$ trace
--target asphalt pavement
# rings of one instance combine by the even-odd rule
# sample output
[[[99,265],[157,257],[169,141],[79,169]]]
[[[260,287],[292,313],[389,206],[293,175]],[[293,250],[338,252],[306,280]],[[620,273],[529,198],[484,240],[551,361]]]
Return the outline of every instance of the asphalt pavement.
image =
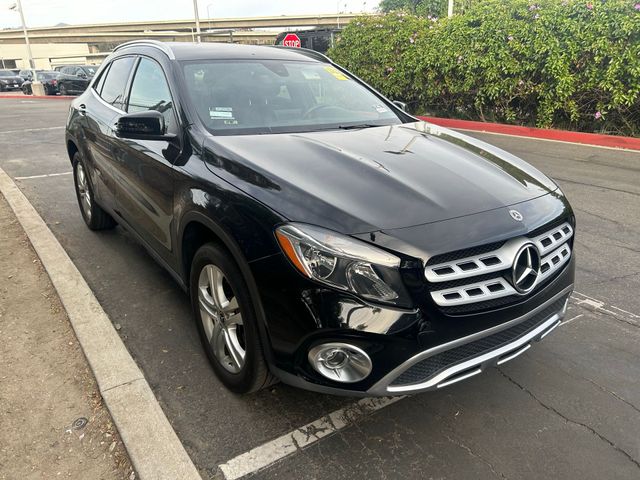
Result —
[[[561,478],[565,479],[640,478],[640,224],[640,153],[488,134],[472,133],[529,161],[556,180],[571,201],[578,219],[575,253],[578,261],[576,291],[564,324],[542,342],[509,364],[438,392],[412,396],[360,416],[333,435],[324,436],[305,429],[309,445],[251,475],[255,478],[335,479],[372,478]],[[339,409],[352,408],[354,399],[316,394],[281,385],[251,396],[239,397],[226,391],[209,368],[191,318],[188,298],[130,235],[119,227],[110,232],[94,233],[84,227],[75,199],[70,164],[64,147],[64,128],[69,102],[65,101],[1,99],[0,108],[0,165],[15,181],[46,222],[88,282],[150,384],[168,418],[204,478],[224,478],[219,466],[257,447],[267,459],[274,440]]]

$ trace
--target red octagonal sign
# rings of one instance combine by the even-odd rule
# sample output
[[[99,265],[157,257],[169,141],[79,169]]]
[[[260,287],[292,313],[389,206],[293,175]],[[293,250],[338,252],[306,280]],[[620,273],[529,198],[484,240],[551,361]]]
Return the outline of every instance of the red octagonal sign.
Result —
[[[301,48],[301,41],[299,37],[295,34],[293,33],[288,33],[284,38],[282,44],[285,46],[290,47]]]

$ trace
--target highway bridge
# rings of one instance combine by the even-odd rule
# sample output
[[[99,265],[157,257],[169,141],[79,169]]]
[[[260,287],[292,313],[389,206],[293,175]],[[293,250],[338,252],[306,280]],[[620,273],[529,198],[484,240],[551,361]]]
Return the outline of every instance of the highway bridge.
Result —
[[[91,45],[117,44],[141,38],[151,38],[163,41],[191,41],[195,39],[196,26],[194,19],[184,20],[115,23],[29,28],[29,38],[32,43],[84,43]],[[202,41],[215,41],[264,44],[273,42],[278,32],[283,30],[303,28],[341,28],[362,13],[299,15],[241,18],[216,18],[200,20],[201,35]],[[24,39],[22,29],[0,30],[0,44],[11,44],[22,43]]]

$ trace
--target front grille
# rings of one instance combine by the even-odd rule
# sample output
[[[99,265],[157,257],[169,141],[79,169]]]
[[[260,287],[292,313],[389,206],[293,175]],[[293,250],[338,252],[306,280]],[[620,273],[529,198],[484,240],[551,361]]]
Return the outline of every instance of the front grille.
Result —
[[[496,243],[487,244],[470,248],[433,256],[427,263],[427,265],[434,265],[442,263],[445,263],[463,258],[479,255],[496,250],[503,246],[505,242],[494,242]]]
[[[394,386],[407,385],[425,382],[441,371],[454,365],[496,349],[515,341],[540,325],[562,309],[567,298],[565,296],[526,320],[516,325],[503,330],[496,333],[445,351],[427,358],[415,364],[398,376],[390,385]]]
[[[427,282],[427,290],[434,301],[445,314],[462,314],[488,310],[518,302],[539,289],[546,283],[557,276],[570,259],[573,233],[571,225],[565,221],[555,221],[525,236],[514,238],[507,241],[440,255],[432,258],[425,267],[425,275]],[[540,268],[535,287],[525,295],[520,294],[512,282],[512,267],[517,256],[524,245],[533,243],[540,256]]]

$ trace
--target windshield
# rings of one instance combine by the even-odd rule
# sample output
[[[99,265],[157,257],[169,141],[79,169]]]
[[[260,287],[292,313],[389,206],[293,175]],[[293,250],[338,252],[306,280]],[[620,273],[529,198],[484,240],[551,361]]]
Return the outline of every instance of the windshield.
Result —
[[[41,80],[45,80],[56,79],[60,76],[59,72],[37,72],[37,78]]]
[[[225,135],[261,133],[283,133],[366,126],[380,126],[402,123],[399,117],[379,98],[353,79],[331,65],[321,63],[268,60],[258,61],[226,60],[212,61],[183,62],[183,68],[188,92],[202,122],[212,133]]]
[[[9,70],[0,70],[0,76],[14,76],[17,75],[13,72]]]

